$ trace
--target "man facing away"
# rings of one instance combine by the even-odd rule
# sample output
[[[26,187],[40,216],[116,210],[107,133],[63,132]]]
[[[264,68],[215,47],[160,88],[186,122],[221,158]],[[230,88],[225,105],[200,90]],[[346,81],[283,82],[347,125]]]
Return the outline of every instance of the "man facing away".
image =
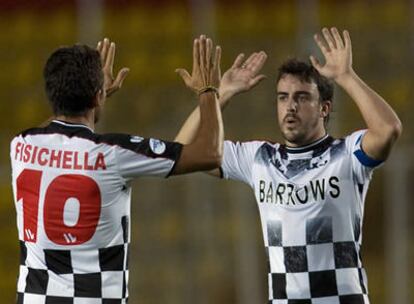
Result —
[[[275,144],[263,141],[239,142],[225,141],[221,170],[216,169],[208,173],[215,176],[244,182],[253,188],[259,209],[266,250],[269,261],[269,303],[278,304],[369,304],[365,271],[363,267],[360,252],[362,241],[362,223],[365,198],[373,170],[387,158],[392,147],[402,130],[401,122],[388,104],[359,78],[352,68],[352,53],[349,33],[345,30],[341,35],[336,28],[324,28],[321,34],[314,37],[325,58],[324,66],[311,56],[311,64],[295,60],[289,60],[280,66],[277,81],[277,112],[279,125],[285,144]],[[327,133],[326,124],[332,107],[333,87],[332,80],[347,92],[355,102],[365,121],[367,129],[355,132],[341,139],[335,139]],[[223,108],[236,91],[247,91],[265,77],[258,74],[266,59],[265,53],[253,53],[243,64],[243,54],[238,57],[234,64],[222,77],[220,87],[220,103]],[[176,141],[186,143],[193,139],[199,127],[199,112],[197,108],[189,117],[177,136]],[[191,76],[180,68],[179,73],[191,89]]]
[[[223,132],[220,108],[215,95],[218,84],[217,73],[220,57],[220,47],[216,48],[214,57],[212,41],[201,35],[194,43],[194,84],[198,91],[201,121],[196,139],[185,145],[179,143],[122,134],[98,134],[94,132],[95,123],[98,121],[106,99],[106,94],[111,94],[119,88],[128,71],[123,68],[114,80],[112,74],[115,51],[115,44],[106,39],[95,50],[83,45],[59,48],[48,58],[44,71],[47,94],[56,118],[44,127],[28,129],[16,136],[11,143],[12,182],[14,194],[21,254],[17,293],[17,304],[103,304],[128,303],[128,244],[130,240],[130,200],[132,179],[141,176],[167,176],[217,168],[221,163],[223,143]]]

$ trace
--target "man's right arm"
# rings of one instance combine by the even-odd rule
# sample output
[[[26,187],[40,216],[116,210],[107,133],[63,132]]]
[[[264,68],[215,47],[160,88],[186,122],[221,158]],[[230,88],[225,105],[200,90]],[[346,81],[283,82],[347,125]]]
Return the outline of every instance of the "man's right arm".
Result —
[[[213,61],[212,53],[213,45],[211,40],[202,35],[200,39],[196,39],[194,43],[193,56],[194,65],[192,82],[199,96],[199,116],[196,128],[194,128],[194,134],[185,141],[180,157],[171,174],[175,175],[198,171],[204,171],[214,169],[220,167],[222,158],[224,133],[221,112],[216,96],[218,92],[219,79],[216,77],[219,66],[220,54],[220,47],[216,48],[215,56]]]

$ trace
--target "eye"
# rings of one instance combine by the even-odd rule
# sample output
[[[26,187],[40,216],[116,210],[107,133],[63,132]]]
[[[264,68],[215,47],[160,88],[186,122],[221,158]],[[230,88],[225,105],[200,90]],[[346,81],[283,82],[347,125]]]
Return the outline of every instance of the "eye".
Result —
[[[306,94],[299,94],[297,98],[297,101],[300,102],[306,102],[310,100],[310,95]]]
[[[277,96],[277,100],[278,102],[282,102],[287,100],[287,95],[281,95],[283,94]]]

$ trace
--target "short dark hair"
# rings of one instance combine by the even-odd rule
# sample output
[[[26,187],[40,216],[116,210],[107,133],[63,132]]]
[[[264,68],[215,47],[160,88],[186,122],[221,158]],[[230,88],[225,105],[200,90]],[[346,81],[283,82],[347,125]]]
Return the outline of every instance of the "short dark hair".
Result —
[[[313,81],[317,85],[318,91],[320,95],[320,101],[333,101],[334,87],[333,83],[327,78],[319,74],[319,72],[313,67],[311,63],[298,60],[297,58],[291,58],[286,61],[279,67],[278,71],[277,82],[284,76],[288,74],[296,77],[302,81],[309,83]]]
[[[96,95],[103,87],[103,77],[102,66],[99,52],[85,45],[73,45],[75,46],[62,47],[53,52],[48,59],[44,68],[44,76],[46,93],[55,115],[76,116],[83,115],[88,110],[94,108],[94,99]]]
[[[329,101],[333,102],[334,88],[333,82],[328,79],[320,74],[313,66],[310,62],[305,62],[300,60],[296,58],[291,58],[281,64],[281,66],[278,69],[277,84],[280,79],[286,75],[292,75],[296,77],[300,80],[308,83],[315,82],[320,96],[320,101],[323,102]],[[324,119],[325,129],[329,120],[330,115],[328,114]]]

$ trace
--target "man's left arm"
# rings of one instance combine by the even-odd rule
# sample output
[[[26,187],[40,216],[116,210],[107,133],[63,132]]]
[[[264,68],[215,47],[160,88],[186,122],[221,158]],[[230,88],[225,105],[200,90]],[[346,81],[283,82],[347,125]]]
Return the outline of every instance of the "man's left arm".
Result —
[[[328,78],[332,79],[350,95],[357,105],[367,126],[367,131],[362,139],[362,149],[368,156],[376,160],[385,160],[388,156],[394,143],[401,134],[402,130],[402,125],[400,120],[397,115],[388,103],[365,83],[355,72],[352,67],[352,53],[351,40],[348,31],[344,31],[342,37],[336,28],[329,30],[325,27],[322,31],[324,39],[319,35],[315,35],[315,39],[325,58],[325,65],[321,65],[315,57],[311,56],[311,61],[314,67],[318,70],[320,74]]]

